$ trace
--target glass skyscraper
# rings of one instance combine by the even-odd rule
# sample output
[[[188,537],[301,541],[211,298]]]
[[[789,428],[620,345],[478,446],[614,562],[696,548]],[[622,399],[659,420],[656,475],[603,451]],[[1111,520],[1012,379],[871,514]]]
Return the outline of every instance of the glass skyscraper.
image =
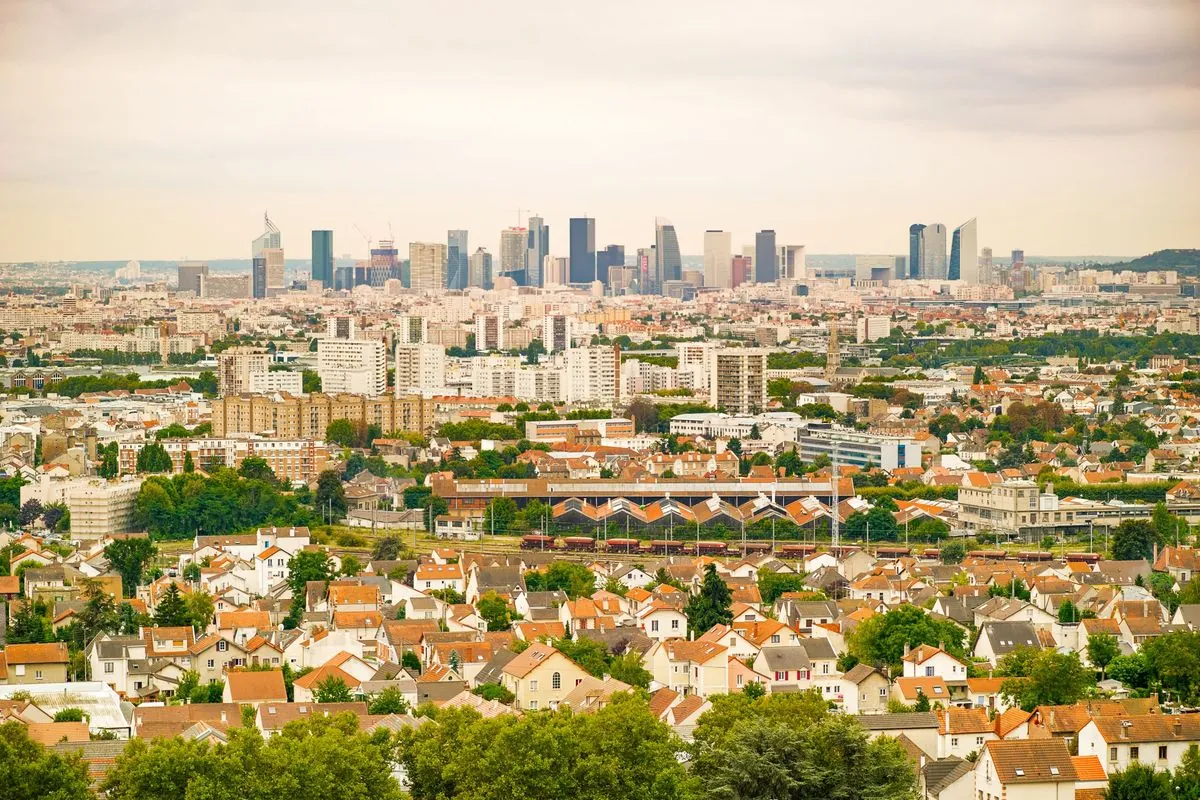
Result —
[[[595,240],[595,218],[571,218],[569,222],[569,283],[589,283],[597,279],[597,266]]]
[[[334,277],[333,232],[329,230],[312,230],[312,248],[311,252],[312,268],[311,277],[314,282],[319,282],[326,288],[332,288]]]
[[[682,279],[682,262],[680,250],[675,230],[670,222],[661,218],[656,218],[656,239],[657,267],[653,293],[663,294],[663,284],[668,281],[678,281]]]
[[[539,287],[544,285],[545,277],[543,273],[545,257],[550,253],[549,242],[550,228],[540,216],[531,216],[528,220],[526,269],[528,285]]]
[[[466,288],[469,282],[468,230],[449,230],[447,238],[447,289],[458,290]]]
[[[949,266],[947,276],[948,280],[963,280],[973,284],[979,283],[976,223],[976,219],[972,218],[954,230],[952,236]]]
[[[755,253],[753,267],[756,283],[775,283],[779,277],[778,270],[778,251],[776,245],[776,234],[774,230],[762,230],[756,234],[755,243]]]
[[[910,225],[909,232],[909,239],[908,274],[897,277],[904,278],[921,278],[920,271],[924,261],[923,254],[923,239],[922,235],[925,225],[918,223]]]

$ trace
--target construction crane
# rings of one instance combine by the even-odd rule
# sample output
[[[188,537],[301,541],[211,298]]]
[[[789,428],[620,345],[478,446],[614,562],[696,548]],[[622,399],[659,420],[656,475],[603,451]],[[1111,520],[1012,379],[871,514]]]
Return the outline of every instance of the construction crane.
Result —
[[[517,223],[516,227],[518,228],[522,227],[521,221],[522,217],[521,218],[522,212],[530,212],[532,209],[525,209],[520,208],[516,209],[517,219]]]
[[[373,240],[365,234],[357,224],[354,224],[354,227],[359,234],[363,237],[367,244],[368,248],[367,258],[370,259],[371,251]]]

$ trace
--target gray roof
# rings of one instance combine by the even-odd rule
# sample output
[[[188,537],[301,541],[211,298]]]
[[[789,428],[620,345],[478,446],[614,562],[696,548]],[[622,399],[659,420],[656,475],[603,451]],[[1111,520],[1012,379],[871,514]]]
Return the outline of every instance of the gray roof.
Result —
[[[790,603],[790,612],[794,617],[803,618],[825,617],[832,619],[839,615],[836,604],[832,601],[784,601]]]
[[[804,639],[800,640],[800,646],[804,648],[810,660],[833,660],[837,659],[837,655],[828,639],[819,637]]]
[[[849,683],[857,685],[861,683],[873,674],[878,675],[887,682],[887,679],[876,669],[866,664],[859,663],[843,674],[843,679]]]
[[[1200,628],[1200,604],[1184,604],[1177,607],[1179,612],[1185,625],[1193,629]]]
[[[980,636],[987,636],[996,655],[1005,655],[1022,646],[1042,649],[1035,627],[1030,622],[986,622],[982,626]]]
[[[480,590],[493,589],[513,589],[517,588],[524,589],[524,580],[519,567],[515,566],[487,566],[478,568],[476,580]]]
[[[581,630],[577,632],[577,637],[605,643],[610,653],[636,652],[644,656],[654,644],[654,640],[645,635],[641,630],[633,627],[618,627],[614,629],[600,631],[596,630]]]
[[[929,762],[925,765],[924,772],[927,794],[935,797],[967,774],[973,772],[975,764],[954,756],[945,758]]]
[[[468,687],[464,681],[438,681],[434,682],[417,682],[418,695],[417,700],[419,705],[429,702],[444,702],[461,693]]]
[[[892,730],[938,728],[937,718],[933,712],[913,712],[909,713],[893,713],[869,715],[860,715],[856,718],[865,729],[875,731],[887,731]]]
[[[516,653],[503,647],[495,653],[492,658],[477,675],[475,681],[477,685],[488,683],[500,684],[503,667],[516,657]]]
[[[527,592],[525,596],[526,601],[531,608],[539,608],[550,609],[563,605],[568,602],[568,597],[565,592],[558,590],[548,591]]]
[[[765,647],[760,652],[765,661],[769,671],[791,671],[809,669],[810,661],[806,649],[798,645],[793,646]]]

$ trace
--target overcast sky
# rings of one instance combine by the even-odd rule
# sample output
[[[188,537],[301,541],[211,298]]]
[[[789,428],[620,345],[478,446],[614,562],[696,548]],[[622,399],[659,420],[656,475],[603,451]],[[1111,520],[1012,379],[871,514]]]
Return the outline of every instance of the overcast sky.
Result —
[[[735,252],[762,227],[815,253],[904,253],[910,222],[957,224],[978,216],[980,246],[1045,255],[1136,255],[1165,247],[1200,247],[1200,4],[1192,0],[953,0],[845,2],[782,0],[434,2],[204,0],[0,0],[0,260],[247,257],[265,209],[280,227],[288,257],[308,258],[312,228],[334,228],[336,253],[366,253],[355,223],[372,239],[423,240],[444,241],[447,228],[469,228],[471,245],[497,250],[500,228],[516,223],[518,208],[539,211],[552,226],[551,250],[566,256],[568,217],[595,216],[598,244],[649,245],[656,214],[674,221],[685,253],[700,253],[705,228],[732,230]]]

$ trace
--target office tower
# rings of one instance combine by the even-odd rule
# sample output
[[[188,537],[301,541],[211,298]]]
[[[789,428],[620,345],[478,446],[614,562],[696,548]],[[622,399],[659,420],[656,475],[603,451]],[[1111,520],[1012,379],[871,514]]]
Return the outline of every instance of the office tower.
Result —
[[[740,255],[731,257],[731,288],[736,288],[742,284],[747,282],[751,279],[752,271],[752,259],[744,255]]]
[[[712,371],[710,377],[710,403],[715,407],[730,414],[754,414],[765,410],[767,402],[767,358],[769,350],[765,348],[722,348],[715,351],[712,358]]]
[[[571,319],[564,315],[546,315],[543,320],[542,329],[542,342],[548,352],[562,352],[570,349],[572,344],[571,335]]]
[[[650,247],[648,248],[639,248],[637,252],[637,259],[635,267],[637,274],[636,278],[639,294],[651,294],[654,290],[654,274],[656,267],[656,248]]]
[[[780,269],[780,277],[789,280],[803,280],[807,278],[806,257],[806,245],[786,245],[781,248]]]
[[[621,373],[620,348],[613,346],[588,346],[572,348],[566,352],[566,383],[564,393],[567,402],[583,402],[614,403],[620,400]]]
[[[348,291],[354,289],[354,267],[350,266],[342,266],[334,268],[334,277],[333,288],[338,291]]]
[[[950,259],[947,276],[948,280],[962,280],[972,284],[980,284],[978,265],[976,219],[972,218],[955,229],[952,235]]]
[[[446,354],[443,345],[424,343],[398,343],[395,348],[394,394],[397,398],[410,393],[442,389],[445,385]]]
[[[714,288],[732,288],[732,256],[731,233],[719,230],[707,230],[704,235],[704,286]]]
[[[598,251],[596,256],[597,262],[596,279],[605,284],[609,285],[609,273],[611,269],[623,267],[625,262],[624,246],[610,244],[603,251]]]
[[[980,283],[986,285],[994,285],[997,283],[993,264],[993,253],[991,247],[985,247],[981,249],[980,262]]]
[[[682,260],[676,233],[673,225],[667,220],[660,218],[656,218],[656,241],[657,267],[655,275],[654,293],[663,294],[663,284],[669,281],[679,281],[682,277]]]
[[[481,352],[490,350],[495,351],[504,350],[504,331],[503,322],[500,316],[495,314],[478,314],[475,319],[475,349]]]
[[[281,235],[279,230],[265,213],[264,216],[265,232],[252,242],[252,284],[253,298],[263,298],[282,291],[284,287],[284,256],[281,244]]]
[[[357,328],[356,321],[353,316],[345,315],[335,315],[327,318],[326,323],[326,338],[352,340],[356,338]]]
[[[412,344],[423,343],[428,340],[428,322],[424,317],[413,315],[403,315],[397,317],[395,321],[394,333],[395,341],[400,344]]]
[[[319,282],[326,288],[333,288],[334,277],[333,232],[329,230],[312,230],[312,239],[311,255],[312,267],[311,274],[313,282]]]
[[[947,276],[947,233],[945,225],[940,223],[935,223],[924,227],[921,233],[921,249],[922,261],[920,269],[920,278],[926,280],[944,280]]]
[[[543,285],[565,285],[567,282],[567,278],[569,267],[569,259],[564,257],[558,257],[551,255],[547,255],[543,261]]]
[[[894,259],[893,276],[898,280],[904,280],[908,275],[907,256],[896,256]]]
[[[379,340],[325,338],[318,341],[318,373],[321,379],[322,391],[328,394],[345,393],[376,396],[385,394],[387,386],[387,351],[385,343]]]
[[[595,219],[586,218],[570,218],[569,223],[569,272],[568,279],[570,283],[589,283],[595,280],[597,264],[595,248]]]
[[[526,265],[528,285],[540,287],[545,285],[545,260],[549,253],[549,244],[550,228],[540,216],[533,216],[528,219],[528,228]]]
[[[774,230],[762,230],[756,234],[754,263],[755,279],[756,283],[773,283],[779,278],[778,267],[778,252],[776,246],[776,235]]]
[[[447,234],[447,289],[460,290],[466,288],[469,284],[469,265],[468,230],[449,230]]]
[[[916,279],[922,277],[920,271],[924,262],[923,239],[924,224],[914,223],[909,227],[909,240],[908,273],[902,277]]]
[[[1026,292],[1031,283],[1031,276],[1025,265],[1023,250],[1012,250],[1010,270],[1008,278],[1008,283],[1014,292]]]
[[[445,289],[446,265],[446,245],[441,243],[432,243],[412,242],[410,246],[410,272],[411,288],[420,291],[440,291]]]
[[[470,257],[468,271],[468,286],[477,287],[491,289],[493,284],[492,277],[492,255],[484,248],[480,247]]]
[[[370,249],[370,259],[366,271],[364,283],[375,288],[382,288],[386,280],[398,276],[398,251],[393,240],[380,240],[375,247]]]
[[[527,275],[526,264],[528,232],[526,228],[520,227],[511,227],[501,231],[500,252],[500,274],[510,277],[520,286],[527,285]]]
[[[195,292],[197,296],[201,296],[201,278],[209,275],[209,268],[207,262],[185,261],[177,263],[177,286],[180,291],[190,291]]]
[[[267,350],[244,346],[236,346],[226,349],[217,355],[218,365],[218,390],[221,397],[249,391],[250,377],[253,373],[269,372],[270,355]]]

